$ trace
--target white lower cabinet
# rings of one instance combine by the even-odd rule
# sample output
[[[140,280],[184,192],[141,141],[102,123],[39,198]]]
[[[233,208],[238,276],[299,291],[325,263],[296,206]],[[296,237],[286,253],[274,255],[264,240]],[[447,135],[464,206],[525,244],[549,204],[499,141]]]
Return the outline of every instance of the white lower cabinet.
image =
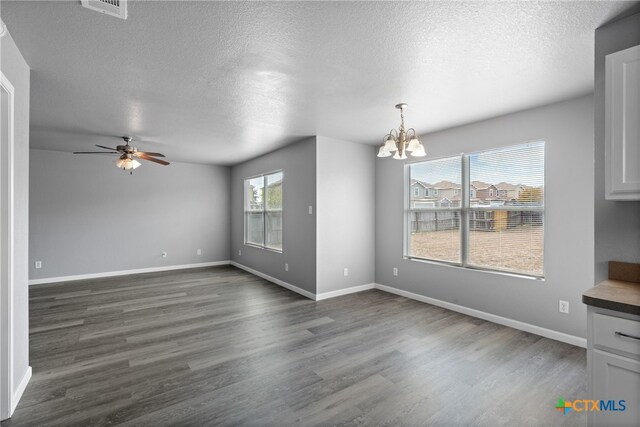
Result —
[[[595,349],[593,353],[593,399],[608,400],[607,404],[612,405],[605,411],[593,412],[593,425],[602,426],[640,426],[640,361]]]
[[[588,412],[588,426],[640,426],[640,317],[629,314],[588,306],[587,364],[588,374],[589,399],[602,401],[600,410],[592,410]]]

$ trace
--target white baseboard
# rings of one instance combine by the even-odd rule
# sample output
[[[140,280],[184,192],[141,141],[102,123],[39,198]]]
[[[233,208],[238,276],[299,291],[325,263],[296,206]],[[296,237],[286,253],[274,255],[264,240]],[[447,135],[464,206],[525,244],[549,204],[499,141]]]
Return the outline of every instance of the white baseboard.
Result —
[[[90,279],[112,277],[135,274],[177,270],[204,267],[225,265],[229,265],[232,261],[226,260],[218,261],[191,264],[153,267],[137,269],[85,274],[68,276],[54,277],[39,279],[29,280],[29,285],[36,285],[40,284],[64,282]]]
[[[317,294],[315,296],[315,300],[318,301],[345,295],[373,289],[376,287],[376,283],[370,283],[368,284],[360,285],[338,290]]]
[[[316,300],[316,295],[313,293],[268,275],[236,262],[231,260],[230,264],[236,267],[269,281],[279,285],[283,287],[306,297],[313,300]]]
[[[548,329],[538,326],[500,316],[440,300],[380,284],[376,284],[375,287],[380,290],[437,306],[478,318],[548,338],[585,348],[587,347],[586,338],[579,337]]]
[[[13,391],[11,402],[11,406],[9,416],[12,416],[31,378],[32,374],[32,367],[28,365],[28,368],[15,391]]]

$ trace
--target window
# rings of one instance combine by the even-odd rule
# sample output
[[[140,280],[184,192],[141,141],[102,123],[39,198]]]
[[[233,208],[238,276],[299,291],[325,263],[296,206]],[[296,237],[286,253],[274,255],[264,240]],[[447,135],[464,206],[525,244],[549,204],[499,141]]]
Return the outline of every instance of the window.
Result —
[[[414,190],[414,194],[413,194],[415,198],[419,197],[420,193],[420,191],[418,187],[415,187]]]
[[[245,203],[245,244],[274,250],[282,252],[282,198],[283,171],[276,172],[245,179],[244,183]]]
[[[538,277],[544,276],[544,142],[532,143],[412,164],[408,166],[410,180],[420,180],[440,191],[432,206],[419,205],[410,201],[406,213],[407,228],[406,257],[444,262],[465,267],[510,272]]]

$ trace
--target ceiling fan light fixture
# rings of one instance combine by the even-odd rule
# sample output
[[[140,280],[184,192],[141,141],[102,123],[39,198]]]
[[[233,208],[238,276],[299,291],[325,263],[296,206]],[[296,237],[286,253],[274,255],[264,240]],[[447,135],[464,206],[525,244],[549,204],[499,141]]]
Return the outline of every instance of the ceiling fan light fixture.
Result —
[[[141,165],[141,163],[134,159],[129,158],[125,156],[122,157],[116,160],[116,166],[119,168],[126,170],[130,170],[135,169]]]
[[[115,161],[116,166],[120,169],[128,171],[138,168],[142,164],[137,160],[134,157],[166,166],[170,164],[168,161],[156,158],[159,157],[165,157],[162,153],[154,152],[148,152],[140,151],[134,146],[129,145],[133,138],[126,136],[121,137],[125,141],[125,145],[119,145],[114,148],[97,144],[96,145],[97,147],[107,151],[90,151],[74,152],[74,154],[116,154],[120,156]]]

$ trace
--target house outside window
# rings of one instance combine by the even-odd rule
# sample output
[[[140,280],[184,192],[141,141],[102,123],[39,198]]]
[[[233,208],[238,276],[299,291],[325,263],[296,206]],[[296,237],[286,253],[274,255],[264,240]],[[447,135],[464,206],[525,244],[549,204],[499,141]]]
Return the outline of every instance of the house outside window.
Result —
[[[469,153],[447,158],[426,161],[407,165],[410,179],[434,183],[435,187],[443,188],[460,187],[460,200],[450,201],[443,194],[435,199],[433,206],[412,206],[407,202],[405,258],[440,262],[469,268],[507,272],[536,277],[544,277],[544,141],[485,151]],[[514,198],[494,198],[499,194],[497,184],[503,188],[513,188]]]
[[[254,246],[275,251],[282,252],[282,231],[283,171],[277,171],[271,173],[244,179],[244,199],[245,203],[244,212],[245,245]]]

